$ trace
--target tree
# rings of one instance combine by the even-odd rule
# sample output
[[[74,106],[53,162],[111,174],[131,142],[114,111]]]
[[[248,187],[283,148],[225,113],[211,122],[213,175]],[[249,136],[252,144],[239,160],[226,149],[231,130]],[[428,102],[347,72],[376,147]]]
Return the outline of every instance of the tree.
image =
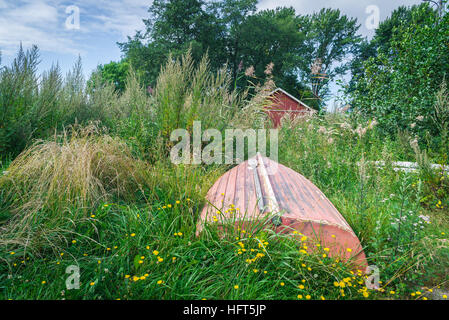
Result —
[[[360,27],[357,23],[357,19],[348,17],[341,14],[340,10],[328,9],[323,9],[311,15],[300,17],[299,26],[301,32],[306,35],[305,44],[304,48],[300,54],[300,62],[298,65],[298,73],[303,83],[309,83],[312,70],[312,66],[315,61],[320,62],[320,72],[327,74],[328,78],[333,79],[346,73],[350,67],[349,61],[346,61],[349,54],[354,54],[357,47],[361,41],[361,37],[357,33]],[[317,88],[317,95],[324,99],[328,93],[328,84],[325,80],[322,86]]]
[[[213,9],[218,18],[219,23],[222,25],[223,34],[222,38],[225,44],[225,48],[226,56],[223,57],[222,63],[226,62],[231,70],[232,77],[234,81],[236,80],[238,71],[241,67],[241,50],[246,45],[242,37],[245,33],[244,26],[248,18],[250,18],[256,11],[257,0],[223,0],[212,6]]]
[[[110,63],[103,65],[98,65],[97,70],[101,75],[101,79],[106,82],[110,82],[114,84],[115,88],[118,92],[123,92],[125,89],[127,75],[129,68],[129,63],[125,60],[121,60],[123,61],[117,62],[111,61]]]
[[[363,114],[377,119],[381,128],[387,133],[394,134],[399,129],[411,131],[422,135],[426,130],[433,136],[439,135],[429,116],[435,103],[435,95],[443,80],[449,76],[449,48],[447,40],[449,36],[449,14],[439,18],[438,12],[432,10],[430,15],[428,4],[412,8],[409,22],[400,24],[394,31],[388,46],[388,50],[377,50],[376,55],[363,63],[363,73],[357,80],[354,90],[351,94],[353,101],[352,106]]]
[[[251,79],[252,82],[259,81],[265,76],[264,72],[267,65],[274,63],[273,78],[277,84],[301,98],[312,96],[311,89],[306,85],[310,83],[311,64],[318,58],[322,60],[322,70],[332,78],[343,74],[348,70],[347,56],[354,51],[361,38],[356,34],[359,27],[355,20],[341,14],[339,10],[323,9],[318,13],[307,16],[297,16],[293,8],[281,8],[256,12],[257,0],[219,0],[215,1],[197,0],[155,0],[149,10],[150,18],[145,20],[145,30],[136,33],[133,38],[129,37],[127,42],[119,44],[126,60],[132,65],[146,85],[154,85],[161,66],[165,63],[169,56],[177,58],[189,49],[194,61],[199,62],[202,56],[207,52],[212,71],[217,71],[226,65],[232,77],[232,83],[241,88],[248,86],[247,79],[242,77],[243,70],[252,66],[257,80]],[[329,87],[325,83],[318,94],[324,98]],[[320,102],[315,99],[308,104],[319,108]]]
[[[351,71],[352,77],[347,89],[347,93],[351,92],[355,89],[355,85],[359,78],[364,77],[364,72],[363,63],[369,59],[376,56],[380,52],[388,54],[391,49],[391,41],[394,35],[401,26],[409,24],[412,22],[412,13],[418,9],[418,4],[410,7],[401,6],[393,11],[390,17],[381,22],[375,32],[375,34],[371,41],[364,39],[360,45],[356,49],[355,55],[351,63]],[[432,9],[425,5],[423,7],[422,16],[414,18],[418,24],[422,23],[427,15],[433,14]]]
[[[264,78],[264,73],[267,65],[273,62],[273,79],[277,85],[294,94],[300,96],[302,91],[305,89],[300,83],[296,73],[296,66],[298,65],[301,51],[303,50],[304,34],[299,31],[298,26],[298,19],[293,8],[278,8],[274,10],[265,10],[248,17],[239,29],[239,39],[240,43],[237,56],[237,60],[242,62],[245,67],[253,66],[255,76],[260,79]]]
[[[155,0],[149,10],[150,18],[144,20],[146,30],[137,32],[133,38],[129,37],[127,42],[118,44],[128,61],[135,68],[146,85],[154,85],[161,66],[165,63],[170,53],[175,58],[180,56],[191,47],[191,54],[197,62],[207,51],[213,68],[218,69],[223,63],[223,59],[226,55],[223,37],[224,31],[218,20],[215,7],[201,0]]]

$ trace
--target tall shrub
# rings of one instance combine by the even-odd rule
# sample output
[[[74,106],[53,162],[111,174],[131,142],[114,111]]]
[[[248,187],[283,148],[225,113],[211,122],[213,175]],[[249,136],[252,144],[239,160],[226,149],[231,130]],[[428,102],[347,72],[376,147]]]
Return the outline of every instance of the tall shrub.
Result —
[[[394,134],[398,128],[422,135],[427,131],[436,137],[439,133],[432,120],[428,115],[432,112],[435,101],[435,94],[444,78],[448,76],[449,66],[449,49],[447,42],[449,35],[449,15],[439,16],[434,12],[430,13],[426,4],[412,9],[410,21],[403,23],[394,29],[388,50],[378,50],[377,55],[367,60],[363,65],[364,75],[358,79],[355,90],[352,94],[354,108],[371,117],[375,117],[379,122],[380,127],[387,133]]]

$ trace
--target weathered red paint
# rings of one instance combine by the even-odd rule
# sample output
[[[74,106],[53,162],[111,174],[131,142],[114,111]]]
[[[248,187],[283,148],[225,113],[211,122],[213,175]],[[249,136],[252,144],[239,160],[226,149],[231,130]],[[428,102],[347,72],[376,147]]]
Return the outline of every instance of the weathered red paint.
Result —
[[[314,184],[298,173],[265,157],[261,157],[265,168],[277,166],[277,170],[273,174],[268,176],[278,206],[281,214],[281,225],[276,226],[266,220],[271,214],[259,209],[254,175],[256,170],[260,175],[260,166],[253,170],[246,161],[230,170],[217,180],[208,192],[207,197],[208,204],[203,208],[197,227],[197,236],[201,231],[205,223],[217,223],[221,226],[232,223],[241,228],[251,228],[251,223],[265,221],[275,230],[280,233],[292,233],[296,230],[300,234],[298,237],[306,236],[312,242],[319,242],[322,247],[330,248],[329,257],[339,257],[345,261],[350,261],[363,270],[367,265],[366,258],[358,238],[344,218],[327,198]],[[262,184],[262,202],[266,202],[267,192]],[[317,246],[310,245],[310,249]],[[230,213],[225,211],[230,209]]]
[[[272,121],[275,127],[279,127],[281,123],[281,119],[287,114],[293,119],[298,116],[303,116],[309,114],[314,111],[303,103],[301,101],[297,100],[281,89],[277,89],[272,92],[269,98],[272,102],[272,104],[266,108],[266,112]]]

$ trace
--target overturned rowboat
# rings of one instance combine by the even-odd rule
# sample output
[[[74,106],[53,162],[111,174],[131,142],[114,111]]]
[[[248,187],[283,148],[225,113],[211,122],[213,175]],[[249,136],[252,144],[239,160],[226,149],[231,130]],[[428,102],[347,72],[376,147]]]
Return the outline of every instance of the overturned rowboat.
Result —
[[[240,164],[227,172],[215,182],[206,196],[207,202],[201,213],[197,228],[197,235],[201,232],[205,223],[216,223],[222,225],[232,223],[239,228],[248,228],[256,221],[266,221],[276,232],[298,234],[318,243],[322,246],[329,248],[329,256],[351,262],[358,266],[363,267],[367,266],[366,258],[359,240],[349,225],[338,211],[328,199],[314,184],[298,173],[258,153],[256,156]]]

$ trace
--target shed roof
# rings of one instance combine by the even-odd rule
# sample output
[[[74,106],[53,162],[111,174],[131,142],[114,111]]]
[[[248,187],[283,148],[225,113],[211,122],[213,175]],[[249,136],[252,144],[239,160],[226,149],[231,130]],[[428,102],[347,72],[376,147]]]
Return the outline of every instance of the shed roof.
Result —
[[[290,94],[281,88],[278,88],[269,93],[270,96],[276,93],[277,92],[281,92],[298,103],[302,105],[311,111],[316,112],[316,110],[308,106],[308,105],[294,97],[294,96]]]

